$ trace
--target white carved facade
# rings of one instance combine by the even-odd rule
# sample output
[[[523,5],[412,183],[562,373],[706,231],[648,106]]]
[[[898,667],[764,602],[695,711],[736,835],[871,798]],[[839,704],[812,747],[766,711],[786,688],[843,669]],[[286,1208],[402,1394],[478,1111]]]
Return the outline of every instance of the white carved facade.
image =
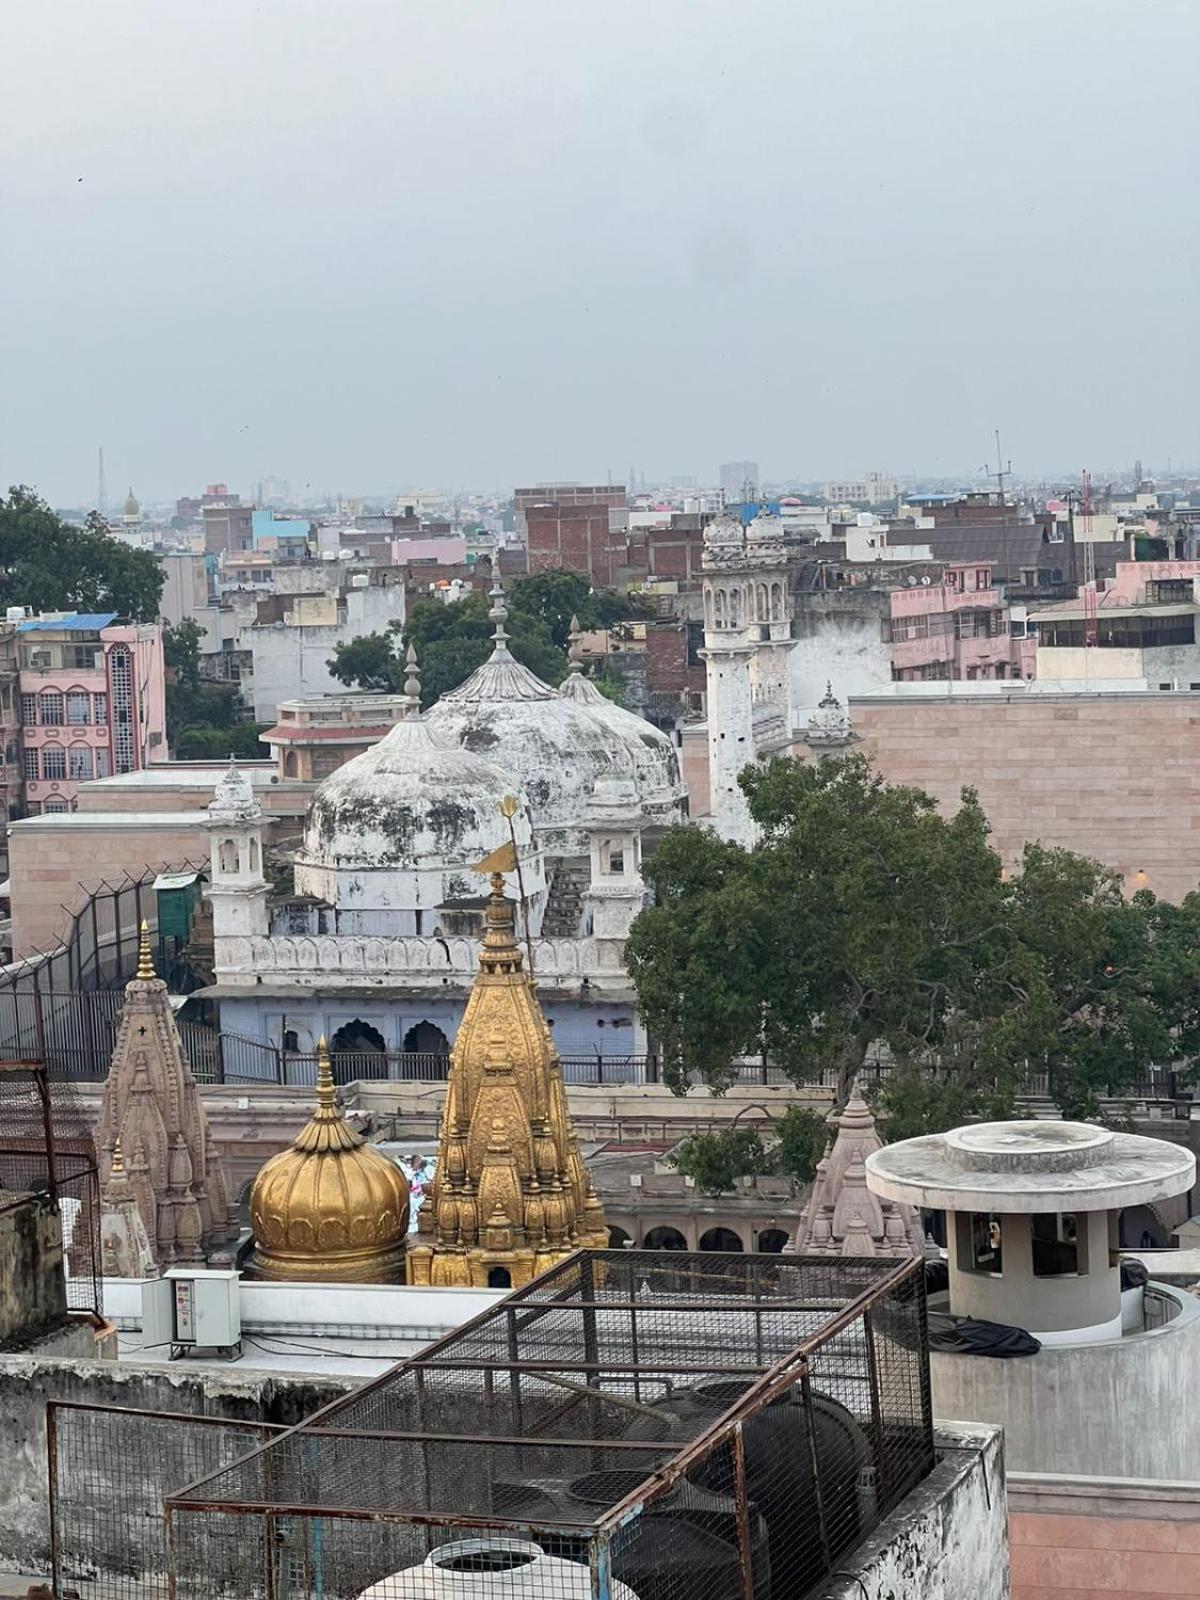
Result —
[[[756,830],[737,778],[745,767],[768,753],[787,748],[791,724],[788,659],[793,644],[787,561],[781,521],[763,508],[747,527],[735,515],[724,513],[706,529],[703,554],[704,652],[706,671],[711,825],[722,837],[749,847],[756,839]]]

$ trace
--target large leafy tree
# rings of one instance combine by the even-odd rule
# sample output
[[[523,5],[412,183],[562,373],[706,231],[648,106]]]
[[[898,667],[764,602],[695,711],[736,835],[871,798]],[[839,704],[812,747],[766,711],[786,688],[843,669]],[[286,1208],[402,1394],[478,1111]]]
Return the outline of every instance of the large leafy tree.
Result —
[[[436,600],[419,600],[412,606],[404,625],[339,643],[329,664],[331,673],[343,683],[368,690],[400,692],[405,677],[404,654],[411,643],[420,657],[423,706],[431,706],[442,694],[462,683],[491,653],[494,624],[489,618],[489,596],[475,591],[448,605]],[[584,577],[554,571],[516,580],[507,596],[509,647],[516,659],[549,683],[558,684],[567,672],[566,644],[572,615],[578,615],[582,628],[606,626],[642,614],[638,604],[612,592],[592,593]]]
[[[1097,864],[1066,852],[1029,847],[1021,871],[1006,880],[976,799],[969,790],[949,819],[921,791],[884,784],[861,756],[809,766],[780,760],[746,770],[741,779],[763,839],[749,851],[694,829],[673,831],[647,865],[657,902],[638,919],[625,948],[644,1020],[663,1046],[666,1075],[680,1089],[696,1074],[718,1090],[729,1083],[734,1058],[766,1054],[799,1082],[833,1069],[839,1100],[874,1058],[891,1067],[882,1094],[894,1134],[948,1125],[974,1113],[1003,1113],[1028,1070],[1043,1070],[1065,1112],[1094,1112],[1100,1092],[1124,1087],[1195,1041],[1199,906],[1165,907],[1147,894],[1124,900],[1118,879]]]
[[[30,488],[15,485],[0,501],[0,605],[29,606],[39,611],[75,609],[86,612],[112,611],[132,621],[152,621],[158,616],[164,573],[152,553],[135,549],[112,537],[101,518],[92,512],[82,529],[66,523]]]

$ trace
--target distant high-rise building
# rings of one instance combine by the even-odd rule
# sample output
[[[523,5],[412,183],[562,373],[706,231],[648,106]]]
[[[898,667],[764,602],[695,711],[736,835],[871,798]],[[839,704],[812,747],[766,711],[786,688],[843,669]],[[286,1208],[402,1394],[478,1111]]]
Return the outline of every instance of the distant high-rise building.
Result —
[[[722,464],[720,468],[720,486],[726,504],[741,504],[756,501],[759,496],[759,465],[752,461],[734,461]]]

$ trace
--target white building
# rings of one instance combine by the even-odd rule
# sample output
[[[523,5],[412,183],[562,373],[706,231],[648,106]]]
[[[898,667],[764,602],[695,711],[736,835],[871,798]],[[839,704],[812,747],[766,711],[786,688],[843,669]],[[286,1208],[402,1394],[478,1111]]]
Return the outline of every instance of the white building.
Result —
[[[261,832],[261,812],[240,777],[226,777],[210,809],[215,988],[224,1031],[307,1053],[323,1033],[335,1051],[439,1052],[453,1039],[475,972],[485,893],[477,865],[506,843],[516,843],[518,870],[506,874],[510,893],[519,903],[542,1006],[563,1056],[638,1056],[646,1051],[622,957],[623,940],[645,900],[640,865],[643,834],[680,818],[683,792],[674,744],[652,725],[606,702],[578,678],[556,691],[514,660],[508,650],[503,596],[494,591],[495,648],[487,663],[423,717],[418,710],[418,680],[410,663],[408,716],[375,745],[328,777],[316,791],[295,868],[295,895],[269,903],[250,841]]]

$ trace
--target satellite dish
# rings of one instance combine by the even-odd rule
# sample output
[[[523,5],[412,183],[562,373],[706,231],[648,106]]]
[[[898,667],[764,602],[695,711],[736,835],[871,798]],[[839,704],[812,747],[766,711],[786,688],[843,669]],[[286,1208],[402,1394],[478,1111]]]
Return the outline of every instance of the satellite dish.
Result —
[[[922,577],[921,582],[923,586],[929,586],[933,580],[927,575]]]
[[[905,580],[906,586],[915,586],[917,579],[911,574],[906,576]]]

